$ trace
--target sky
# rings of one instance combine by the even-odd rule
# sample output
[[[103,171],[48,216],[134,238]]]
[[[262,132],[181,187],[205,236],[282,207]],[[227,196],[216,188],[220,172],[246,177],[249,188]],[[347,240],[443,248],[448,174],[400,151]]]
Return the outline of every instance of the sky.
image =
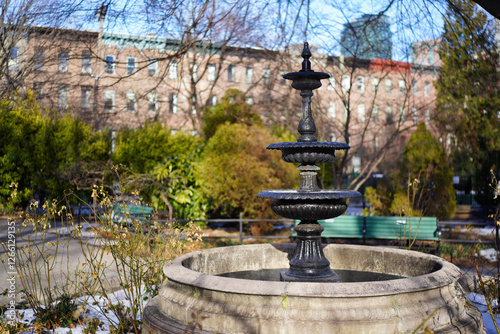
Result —
[[[332,55],[340,55],[340,37],[343,25],[365,14],[375,14],[383,12],[389,17],[391,25],[393,48],[393,60],[409,61],[411,42],[435,39],[440,37],[443,27],[443,21],[442,17],[446,9],[446,1],[440,0],[293,0],[270,2],[266,0],[253,0],[251,13],[260,19],[268,41],[259,46],[276,49],[280,49],[286,44],[298,44],[307,39],[310,44],[320,46],[320,52]],[[117,0],[110,7],[104,23],[104,31],[134,34],[143,34],[154,33],[165,37],[176,38],[169,34],[169,29],[164,26],[160,28],[159,22],[146,21],[146,15],[140,11],[144,7],[143,2],[131,0]],[[78,12],[65,24],[70,28],[80,28],[99,31],[99,23],[97,19],[93,19],[87,14],[87,20],[82,20]],[[217,6],[226,7],[234,5],[237,0],[213,0]],[[281,32],[285,36],[279,44],[275,43],[276,38]],[[193,3],[198,0],[183,0],[183,6],[187,3]],[[121,15],[124,8],[128,10],[127,15]],[[393,6],[387,6],[391,1]]]

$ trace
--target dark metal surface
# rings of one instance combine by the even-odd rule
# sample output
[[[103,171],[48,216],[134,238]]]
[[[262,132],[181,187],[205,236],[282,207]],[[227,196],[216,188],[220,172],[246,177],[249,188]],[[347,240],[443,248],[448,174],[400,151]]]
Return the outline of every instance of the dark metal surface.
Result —
[[[291,260],[289,269],[281,272],[281,280],[296,282],[338,282],[342,279],[330,269],[330,263],[323,254],[321,242],[321,235],[323,228],[317,221],[323,219],[334,218],[345,212],[347,208],[346,199],[361,196],[358,191],[346,190],[320,189],[317,183],[317,172],[320,168],[314,164],[334,161],[336,150],[346,150],[350,147],[345,143],[319,142],[315,136],[316,128],[312,115],[311,104],[312,90],[321,87],[321,79],[330,78],[329,74],[312,71],[310,59],[311,55],[308,44],[304,42],[302,69],[298,72],[285,74],[283,78],[292,80],[292,87],[301,91],[302,101],[302,115],[298,127],[298,131],[301,135],[296,142],[278,143],[269,145],[266,149],[277,149],[282,151],[282,159],[287,162],[301,164],[298,168],[301,178],[299,189],[271,190],[260,191],[256,197],[272,199],[271,209],[280,216],[301,221],[295,228],[297,235],[297,245]]]

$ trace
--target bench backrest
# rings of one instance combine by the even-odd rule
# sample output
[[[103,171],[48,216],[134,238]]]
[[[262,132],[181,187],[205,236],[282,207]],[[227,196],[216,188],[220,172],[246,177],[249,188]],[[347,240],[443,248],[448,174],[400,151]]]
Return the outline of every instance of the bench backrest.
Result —
[[[325,228],[322,237],[326,238],[349,238],[386,239],[390,240],[405,239],[412,239],[421,240],[438,241],[437,228],[437,219],[434,217],[410,217],[412,218],[392,216],[387,217],[383,216],[369,216],[367,217],[342,215],[333,219],[321,220],[318,222]],[[291,236],[297,236],[293,232]],[[299,224],[298,220],[295,224]]]
[[[367,217],[366,226],[366,233],[365,237],[369,239],[409,239],[437,241],[438,240],[437,229],[437,219],[434,217],[392,217],[374,216],[372,217]]]

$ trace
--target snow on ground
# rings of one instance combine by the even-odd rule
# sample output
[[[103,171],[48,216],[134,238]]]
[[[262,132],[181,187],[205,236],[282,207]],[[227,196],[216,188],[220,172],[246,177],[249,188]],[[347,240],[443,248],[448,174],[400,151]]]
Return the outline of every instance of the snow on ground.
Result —
[[[83,316],[92,319],[97,318],[105,324],[101,327],[100,327],[96,334],[109,334],[110,332],[109,328],[114,323],[116,326],[118,320],[111,311],[105,312],[107,303],[106,299],[101,297],[97,298],[80,297],[77,301],[82,302],[87,299],[87,309]],[[493,334],[497,333],[491,316],[488,312],[488,308],[484,296],[476,293],[471,293],[467,296],[479,309],[483,316],[483,320],[487,334]],[[53,334],[83,334],[84,327],[78,324],[75,328],[62,328],[60,327],[52,331]],[[120,290],[110,295],[113,303],[122,302],[124,306],[129,306],[130,304],[127,300],[124,291]],[[29,325],[35,318],[32,310],[29,309],[25,310],[18,310],[23,317],[23,322]],[[495,317],[495,322],[500,326],[500,314]],[[28,330],[22,334],[33,334],[36,332]],[[496,301],[494,301],[494,306],[496,306]]]
[[[78,305],[86,301],[86,308],[82,315],[84,319],[86,318],[90,320],[95,319],[99,319],[103,324],[96,332],[96,334],[109,334],[110,330],[109,329],[111,325],[117,326],[119,320],[112,311],[108,311],[108,302],[106,298],[102,297],[91,297],[85,296],[77,299]],[[124,290],[120,290],[108,295],[112,304],[116,304],[121,303],[125,308],[130,307],[130,302],[128,301]],[[77,324],[75,328],[67,328],[59,327],[49,333],[55,334],[83,334],[84,327]],[[30,309],[24,309],[22,310],[17,310],[22,318],[22,322],[28,325],[32,324],[35,319],[34,312]],[[21,334],[34,334],[35,331],[27,330]]]

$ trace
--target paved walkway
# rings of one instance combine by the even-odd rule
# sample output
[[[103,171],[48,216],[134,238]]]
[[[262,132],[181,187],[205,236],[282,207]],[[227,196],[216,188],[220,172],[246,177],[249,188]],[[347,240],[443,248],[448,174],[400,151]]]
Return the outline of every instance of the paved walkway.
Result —
[[[12,242],[8,243],[9,237],[12,241],[15,235],[15,245],[17,251],[28,244],[27,238],[31,235],[31,240],[35,240],[34,244],[39,248],[38,252],[49,249],[49,253],[56,259],[48,275],[45,271],[40,277],[38,287],[45,289],[50,285],[58,295],[66,291],[83,293],[82,282],[75,279],[75,272],[87,269],[83,264],[87,262],[85,254],[101,254],[101,248],[93,245],[95,240],[94,235],[88,232],[82,236],[83,244],[76,238],[69,235],[68,230],[60,226],[49,228],[44,239],[41,232],[34,234],[32,228],[22,227],[22,221],[17,221],[9,224],[6,218],[0,218],[0,241],[12,246]],[[0,284],[1,290],[7,289],[6,294],[0,295],[0,306],[7,306],[15,300],[16,304],[24,299],[23,286],[21,280],[13,270],[13,266],[20,266],[22,261],[16,257],[12,267],[8,262],[0,266]],[[105,271],[105,286],[108,291],[116,290],[120,285],[111,254],[103,253],[103,260],[110,266]],[[0,247],[0,256],[4,259],[11,256],[5,251],[4,247]],[[52,247],[47,247],[46,243],[58,243],[57,251]],[[15,227],[15,234],[11,226]]]

